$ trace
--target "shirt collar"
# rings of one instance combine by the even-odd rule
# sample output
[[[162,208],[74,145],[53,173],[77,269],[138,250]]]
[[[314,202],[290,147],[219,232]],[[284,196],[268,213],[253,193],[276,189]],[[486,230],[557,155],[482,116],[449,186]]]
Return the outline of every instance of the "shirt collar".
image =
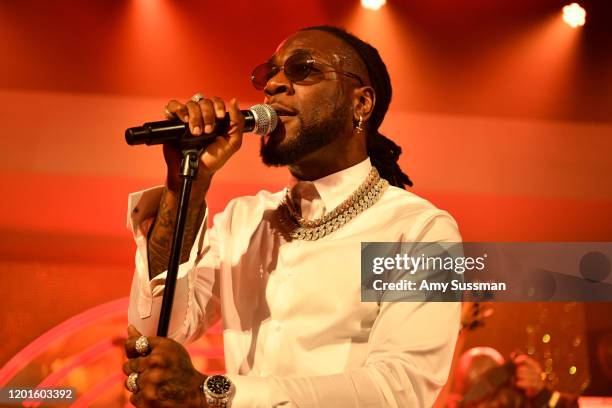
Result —
[[[368,156],[365,160],[355,165],[316,180],[312,181],[319,195],[323,201],[326,211],[331,211],[349,197],[364,181],[371,170],[372,166]],[[290,174],[289,187],[290,189],[301,181]]]

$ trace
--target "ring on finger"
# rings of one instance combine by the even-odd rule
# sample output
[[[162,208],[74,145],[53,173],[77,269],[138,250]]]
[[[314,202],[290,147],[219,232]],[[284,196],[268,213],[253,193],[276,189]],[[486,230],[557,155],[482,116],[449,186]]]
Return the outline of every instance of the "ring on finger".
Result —
[[[135,345],[135,350],[142,356],[144,356],[148,353],[150,349],[148,340],[146,336],[141,336],[136,340]]]
[[[126,386],[129,391],[135,394],[138,390],[137,379],[139,374],[134,372],[129,375],[126,381]]]
[[[191,98],[192,101],[198,103],[200,100],[205,99],[204,95],[202,93],[198,92],[199,93],[194,94]]]

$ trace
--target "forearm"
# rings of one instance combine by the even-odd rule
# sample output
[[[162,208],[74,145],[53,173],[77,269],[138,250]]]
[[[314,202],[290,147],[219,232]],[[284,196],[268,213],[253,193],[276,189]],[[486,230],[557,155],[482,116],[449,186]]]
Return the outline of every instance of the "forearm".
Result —
[[[149,234],[147,246],[149,271],[149,277],[152,279],[166,270],[168,266],[173,236],[175,227],[179,201],[179,192],[175,186],[165,187],[161,196],[159,208]],[[187,261],[192,247],[203,220],[206,211],[204,199],[210,183],[211,177],[206,177],[195,182],[191,193],[189,207],[183,237],[183,243],[180,258],[181,263]]]

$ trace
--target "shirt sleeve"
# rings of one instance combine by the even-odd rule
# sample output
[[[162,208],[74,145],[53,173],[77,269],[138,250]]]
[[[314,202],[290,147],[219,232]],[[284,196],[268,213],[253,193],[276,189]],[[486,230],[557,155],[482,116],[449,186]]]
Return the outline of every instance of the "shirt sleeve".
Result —
[[[295,377],[273,377],[263,378],[239,375],[229,375],[235,384],[235,392],[231,408],[256,407],[386,407],[431,407],[437,395],[447,380],[460,324],[460,302],[382,302],[368,342],[368,354],[364,366],[334,375]],[[422,216],[405,238],[418,239],[423,242],[460,242],[461,238],[454,220],[446,212],[435,210]]]
[[[171,319],[169,327],[169,337],[181,342],[187,342],[195,340],[209,327],[213,325],[220,317],[220,307],[217,280],[219,265],[216,235],[214,228],[207,230],[208,208],[202,226],[196,238],[188,260],[179,266]],[[155,335],[157,328],[167,273],[167,271],[149,280],[147,237],[160,202],[163,187],[156,187],[151,189],[131,194],[128,201],[128,227],[133,233],[136,245],[135,270],[131,288],[128,315],[129,322],[145,335]]]

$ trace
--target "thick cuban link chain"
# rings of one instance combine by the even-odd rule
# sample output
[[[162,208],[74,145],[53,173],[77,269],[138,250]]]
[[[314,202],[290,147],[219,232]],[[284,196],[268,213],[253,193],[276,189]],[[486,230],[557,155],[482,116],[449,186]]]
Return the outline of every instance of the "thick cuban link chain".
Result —
[[[288,231],[290,237],[294,239],[311,241],[319,239],[337,230],[378,201],[389,185],[388,181],[381,178],[377,170],[373,167],[366,179],[348,198],[330,212],[317,219],[309,220],[302,218],[297,212],[294,207],[288,191],[277,210],[278,217],[281,223]]]

